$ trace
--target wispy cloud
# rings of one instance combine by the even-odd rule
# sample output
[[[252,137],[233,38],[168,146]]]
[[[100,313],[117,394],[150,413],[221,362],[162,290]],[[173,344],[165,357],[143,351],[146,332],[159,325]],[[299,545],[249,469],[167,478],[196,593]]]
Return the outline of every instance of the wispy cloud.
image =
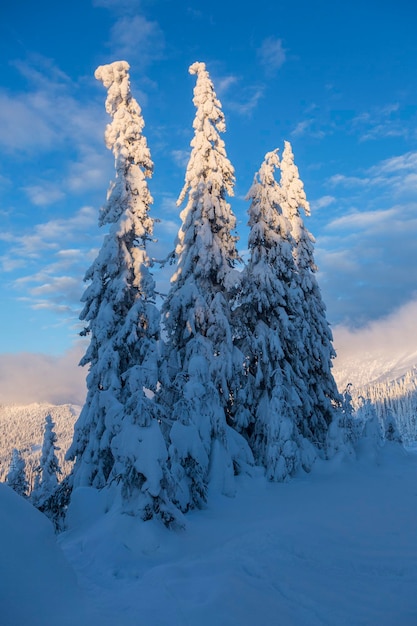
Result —
[[[135,63],[135,66],[143,70],[153,61],[159,59],[163,56],[165,45],[163,33],[157,22],[148,20],[142,15],[136,15],[134,16],[124,16],[119,18],[114,24],[111,30],[110,37],[110,46],[112,54],[116,57],[130,61]]]
[[[382,106],[374,107],[369,111],[361,113],[352,119],[352,128],[360,134],[360,141],[366,141],[392,137],[408,137],[410,133],[408,125],[404,124],[401,118],[401,108],[399,103],[392,103]]]
[[[259,50],[258,51],[258,56],[261,64],[269,75],[274,74],[282,67],[286,60],[286,51],[283,46],[283,40],[278,38],[270,37],[263,41]]]
[[[417,152],[407,152],[407,153],[384,160],[369,169],[368,172],[373,175],[378,176],[386,174],[394,174],[404,172],[408,172],[417,173]]]
[[[0,132],[0,146],[8,152],[15,152],[21,150],[27,152],[35,150],[49,149],[55,141],[60,140],[55,127],[51,125],[46,117],[44,112],[40,111],[28,98],[26,95],[16,96],[3,91],[0,94],[0,116],[2,120]]]
[[[28,80],[28,88],[19,93],[11,93],[4,90],[0,91],[0,115],[2,119],[0,134],[0,147],[11,153],[21,152],[31,154],[35,151],[38,156],[42,151],[64,146],[68,142],[73,150],[80,146],[95,144],[102,140],[105,113],[95,102],[81,102],[77,88],[50,60],[38,55],[32,56],[27,60],[15,63],[16,69]]]
[[[64,189],[72,193],[77,194],[97,189],[102,189],[104,198],[105,190],[108,183],[113,172],[113,164],[111,155],[106,153],[104,150],[100,152],[86,148],[80,151],[78,160],[71,162],[66,173],[63,183]]]
[[[239,82],[239,78],[233,75],[229,75],[221,78],[217,78],[215,82],[216,82],[216,93],[221,96],[228,91],[230,87],[237,84]]]
[[[379,188],[379,194],[384,193],[388,193],[396,198],[415,198],[415,192],[417,184],[417,152],[411,151],[401,155],[389,158],[378,163],[355,176],[346,176],[342,174],[333,175],[327,182],[334,187],[341,186],[353,189],[357,187]]]
[[[189,160],[190,154],[190,150],[172,150],[171,154],[176,165],[178,165],[182,170],[186,167]]]
[[[319,127],[319,123],[318,119],[314,118],[309,118],[299,122],[296,126],[291,132],[291,136],[295,137],[299,137],[307,135],[316,138],[320,139],[326,136],[326,132]]]
[[[48,310],[60,313],[67,313],[78,312],[80,308],[80,296],[82,292],[81,281],[81,277],[65,276],[51,276],[49,271],[45,271],[35,277],[27,277],[25,283],[35,279],[45,281],[38,285],[28,288],[27,293],[31,300],[30,307],[35,310]]]
[[[250,116],[256,108],[259,102],[264,95],[265,88],[262,84],[252,85],[243,85],[240,77],[233,75],[215,78],[216,91],[222,98],[222,102],[228,110],[233,111],[242,116]],[[229,89],[233,86],[233,90]]]
[[[111,57],[103,62],[110,62],[116,59],[126,60],[138,71],[144,72],[153,61],[163,58],[165,49],[165,39],[164,34],[158,22],[154,20],[149,20],[145,15],[143,3],[139,0],[93,0],[94,6],[108,9],[113,14],[115,19],[109,33],[108,47]]]
[[[417,203],[416,199],[417,179],[417,152],[409,152],[380,161],[370,168],[347,175],[337,174],[326,181],[327,187],[337,199],[332,212],[323,216],[329,216],[318,242],[316,257],[320,269],[319,276],[326,300],[329,304],[330,320],[353,319],[365,322],[380,315],[380,311],[390,311],[404,304],[416,290],[416,275],[412,268],[417,267]]]
[[[329,303],[329,320],[355,319],[359,323],[378,317],[381,311],[391,311],[405,303],[416,290],[415,272],[411,269],[417,266],[417,204],[414,202],[383,209],[359,212],[357,209],[331,221],[324,230],[325,234],[317,240],[316,258],[320,271],[318,277],[322,287],[325,301]]]
[[[314,212],[315,211],[325,208],[335,203],[336,202],[336,198],[334,196],[330,195],[325,195],[315,200],[311,201],[311,208]]]
[[[348,176],[341,174],[335,174],[328,179],[328,183],[332,186],[336,186],[341,185],[345,187],[366,186],[371,184],[371,178],[364,176]]]
[[[65,195],[61,189],[53,185],[49,182],[46,182],[42,185],[35,185],[22,188],[27,194],[32,204],[36,206],[44,206],[55,203],[65,197]]]
[[[264,94],[264,87],[253,87],[251,88],[247,88],[242,92],[239,100],[235,99],[231,100],[227,100],[227,105],[228,109],[232,110],[243,116],[250,116],[256,108],[259,102]]]
[[[338,230],[344,229],[355,230],[355,231],[367,229],[368,228],[377,229],[385,228],[385,224],[401,216],[401,211],[400,207],[399,207],[382,210],[370,211],[355,211],[333,220],[327,225],[327,229]]]
[[[291,135],[296,137],[304,135],[308,129],[311,125],[312,121],[311,119],[307,119],[297,123],[296,127],[291,131]]]
[[[97,225],[97,211],[89,207],[82,207],[77,213],[67,219],[55,219],[38,225],[22,234],[2,233],[0,238],[9,249],[1,258],[2,269],[10,275],[9,283],[19,299],[23,299],[32,309],[47,309],[77,316],[80,308],[80,298],[83,291],[82,280],[86,270],[96,250],[92,251],[92,244],[97,243],[100,238]],[[14,273],[18,268],[20,275],[16,278]],[[26,269],[22,275],[22,268]]]

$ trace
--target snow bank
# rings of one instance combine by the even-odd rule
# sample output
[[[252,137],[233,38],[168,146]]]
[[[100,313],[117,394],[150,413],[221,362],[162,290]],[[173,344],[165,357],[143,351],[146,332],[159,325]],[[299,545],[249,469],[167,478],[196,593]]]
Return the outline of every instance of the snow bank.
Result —
[[[76,576],[57,545],[52,525],[49,520],[29,503],[4,484],[0,484],[0,621],[3,626],[67,626],[94,624],[94,612],[87,603],[77,584]]]

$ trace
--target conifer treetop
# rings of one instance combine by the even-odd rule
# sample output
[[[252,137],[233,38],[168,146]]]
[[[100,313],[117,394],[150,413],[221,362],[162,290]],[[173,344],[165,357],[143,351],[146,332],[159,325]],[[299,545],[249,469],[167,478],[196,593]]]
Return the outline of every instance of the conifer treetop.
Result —
[[[195,135],[191,143],[192,151],[186,172],[185,183],[177,202],[178,207],[182,203],[187,193],[193,187],[193,181],[205,179],[207,172],[210,172],[210,184],[217,184],[222,196],[226,194],[233,197],[233,188],[235,180],[234,169],[227,157],[224,143],[218,134],[226,131],[225,118],[208,72],[204,63],[195,61],[189,68],[189,73],[197,75],[197,81],[194,90],[193,102],[197,110],[193,125]],[[217,172],[217,176],[213,175]]]
[[[112,118],[112,122],[107,125],[105,133],[106,147],[114,153],[116,177],[109,189],[106,204],[101,208],[99,221],[100,225],[117,222],[124,213],[125,215],[123,231],[134,229],[137,237],[144,239],[151,235],[153,228],[153,222],[148,215],[149,206],[154,202],[144,179],[152,177],[153,165],[146,139],[142,133],[144,125],[141,108],[131,94],[129,74],[129,64],[125,61],[118,61],[111,64],[98,67],[95,73],[96,79],[101,81],[108,91],[106,101],[106,111]]]
[[[106,111],[113,119],[112,123],[107,125],[105,133],[106,147],[114,152],[116,157],[120,155],[134,163],[143,167],[145,176],[150,177],[153,171],[153,166],[146,140],[142,133],[144,126],[141,108],[132,95],[130,89],[129,64],[125,61],[118,61],[107,65],[99,66],[95,72],[95,78],[101,81],[108,91],[105,105]]]
[[[294,156],[290,142],[284,140],[284,150],[282,155],[281,168],[281,186],[286,196],[286,200],[289,211],[288,218],[290,219],[299,213],[299,209],[302,208],[308,217],[311,213],[310,205],[307,200],[303,184],[299,177],[298,169],[294,162]]]

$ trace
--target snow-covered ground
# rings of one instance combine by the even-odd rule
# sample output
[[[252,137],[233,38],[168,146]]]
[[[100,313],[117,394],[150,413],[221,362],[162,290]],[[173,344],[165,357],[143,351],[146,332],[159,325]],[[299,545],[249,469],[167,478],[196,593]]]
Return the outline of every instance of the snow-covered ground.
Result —
[[[0,514],[1,560],[0,612],[2,626],[52,626],[57,624],[143,626],[415,626],[417,622],[417,454],[388,443],[377,458],[365,452],[358,461],[329,462],[316,465],[312,473],[283,484],[266,483],[261,475],[239,478],[236,498],[213,497],[206,509],[186,515],[186,531],[168,531],[153,522],[139,523],[136,518],[103,512],[105,504],[95,490],[80,488],[72,506],[69,530],[55,541],[49,521],[4,485],[0,485]]]

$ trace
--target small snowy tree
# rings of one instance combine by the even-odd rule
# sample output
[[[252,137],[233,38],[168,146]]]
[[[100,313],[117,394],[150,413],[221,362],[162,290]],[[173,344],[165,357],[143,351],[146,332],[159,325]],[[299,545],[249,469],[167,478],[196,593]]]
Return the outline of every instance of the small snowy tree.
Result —
[[[247,369],[239,394],[240,404],[236,412],[236,428],[246,431],[257,462],[265,466],[267,477],[272,480],[284,481],[295,472],[302,462],[306,469],[310,468],[314,455],[307,443],[302,441],[297,429],[298,416],[305,391],[302,364],[295,361],[293,355],[298,342],[296,319],[301,313],[300,293],[295,281],[295,267],[292,254],[290,226],[281,209],[281,191],[274,177],[274,170],[280,166],[276,150],[266,154],[264,161],[247,196],[251,203],[249,209],[249,259],[243,275],[236,299],[234,320],[239,347],[246,357]]]
[[[24,497],[28,495],[28,482],[26,476],[26,463],[18,449],[14,448],[12,454],[12,456],[6,480],[6,484],[14,490],[20,495]]]
[[[355,413],[355,420],[358,430],[361,429],[356,438],[356,443],[355,448],[359,457],[369,458],[378,463],[381,448],[384,444],[384,434],[374,406],[368,398],[361,396],[357,399],[360,403]]]
[[[341,398],[331,371],[332,359],[336,356],[332,343],[332,334],[326,318],[326,310],[315,275],[317,268],[314,261],[314,238],[305,227],[300,212],[302,208],[306,215],[310,215],[310,206],[306,199],[303,184],[299,177],[298,169],[295,164],[291,144],[286,141],[281,162],[281,173],[282,211],[291,224],[292,251],[296,269],[297,286],[301,291],[302,308],[297,318],[299,342],[293,357],[299,362],[304,362],[306,367],[305,380],[307,387],[301,422],[299,427],[303,435],[324,450],[329,426],[341,404]]]
[[[42,510],[55,491],[58,485],[58,475],[62,473],[56,453],[60,449],[56,444],[57,440],[57,436],[54,430],[55,425],[49,413],[45,419],[45,426],[43,443],[40,464],[36,474],[34,488],[31,494],[31,500],[36,507]]]
[[[402,443],[402,439],[393,410],[390,408],[386,411],[384,427],[385,433],[385,440],[398,443]]]
[[[72,486],[89,485],[99,488],[112,485],[116,492],[115,499],[124,511],[149,519],[155,514],[169,524],[173,517],[173,508],[169,503],[169,477],[167,469],[167,452],[158,419],[158,409],[152,397],[158,387],[159,329],[159,313],[155,306],[154,282],[149,269],[151,264],[146,251],[146,242],[152,237],[153,221],[149,214],[152,198],[145,179],[152,175],[153,165],[143,132],[144,123],[139,106],[130,91],[129,66],[124,60],[97,68],[95,75],[107,89],[106,110],[112,119],[105,132],[106,145],[114,153],[116,176],[108,191],[107,202],[101,210],[99,224],[111,226],[98,256],[86,274],[85,280],[91,281],[83,296],[84,308],[79,318],[88,322],[84,333],[90,336],[90,345],[80,365],[90,365],[87,381],[88,392],[86,401],[75,428],[74,439],[67,456],[76,461],[71,478]]]
[[[226,155],[225,146],[219,134],[225,130],[224,115],[204,63],[193,63],[189,72],[197,76],[193,102],[197,110],[193,126],[195,133],[191,144],[192,150],[185,176],[185,184],[178,201],[179,206],[187,196],[187,203],[181,214],[182,224],[178,235],[175,253],[177,268],[171,282],[171,288],[163,306],[164,321],[168,339],[167,361],[169,365],[162,394],[166,405],[172,407],[173,424],[170,435],[171,442],[170,451],[172,470],[176,482],[177,500],[182,509],[186,510],[205,501],[209,483],[224,493],[233,494],[233,474],[252,459],[245,441],[226,423],[233,395],[231,388],[237,356],[233,345],[228,292],[230,273],[237,259],[236,238],[232,233],[236,221],[226,197],[233,194],[234,170]]]

